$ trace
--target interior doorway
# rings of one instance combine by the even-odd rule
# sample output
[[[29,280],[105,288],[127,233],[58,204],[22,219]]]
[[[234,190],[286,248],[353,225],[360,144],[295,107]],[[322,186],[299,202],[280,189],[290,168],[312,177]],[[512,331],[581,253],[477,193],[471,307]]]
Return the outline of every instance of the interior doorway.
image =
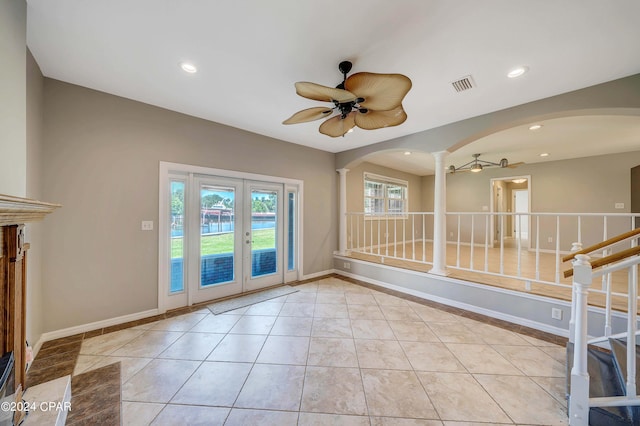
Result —
[[[519,244],[521,248],[530,249],[530,218],[531,192],[530,188],[531,176],[513,176],[511,177],[495,178],[490,180],[491,190],[491,212],[495,213],[491,222],[492,247],[497,247],[501,245],[508,247],[515,247]]]

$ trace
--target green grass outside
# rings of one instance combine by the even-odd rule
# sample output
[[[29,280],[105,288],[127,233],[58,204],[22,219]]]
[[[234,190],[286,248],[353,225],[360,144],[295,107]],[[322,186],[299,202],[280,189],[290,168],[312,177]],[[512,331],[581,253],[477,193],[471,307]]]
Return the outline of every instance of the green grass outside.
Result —
[[[222,234],[201,236],[201,254],[205,255],[229,253],[233,252],[233,233],[226,233]],[[253,239],[252,250],[275,248],[275,229],[261,229],[253,231]],[[175,237],[171,239],[171,258],[179,258],[183,257],[183,237]]]

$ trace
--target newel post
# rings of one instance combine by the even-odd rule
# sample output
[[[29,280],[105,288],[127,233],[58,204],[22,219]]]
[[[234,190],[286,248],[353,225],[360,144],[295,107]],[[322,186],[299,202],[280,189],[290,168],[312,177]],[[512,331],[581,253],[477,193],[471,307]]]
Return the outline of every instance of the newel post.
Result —
[[[574,344],[575,325],[576,305],[575,286],[572,286],[571,309],[571,314],[569,324],[569,341]],[[576,252],[582,250],[582,244],[579,242],[573,242],[572,245],[571,252]]]
[[[571,372],[571,382],[570,387],[571,391],[569,405],[569,420],[571,426],[588,426],[589,416],[589,377],[587,367],[587,350],[588,340],[587,317],[588,290],[592,281],[592,268],[587,255],[576,255],[573,264],[573,283],[576,313],[575,318],[574,353],[573,366]]]

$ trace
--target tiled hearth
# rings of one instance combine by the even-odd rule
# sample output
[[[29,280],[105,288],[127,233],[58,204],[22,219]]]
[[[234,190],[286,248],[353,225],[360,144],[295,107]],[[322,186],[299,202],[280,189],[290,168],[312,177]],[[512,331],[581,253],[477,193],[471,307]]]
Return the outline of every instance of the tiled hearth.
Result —
[[[217,424],[234,425],[422,425],[459,426],[473,423],[545,425],[567,424],[564,396],[565,339],[335,276],[298,285],[299,292],[216,316],[201,306],[164,316],[45,343],[28,374],[29,385],[72,373],[72,404],[66,424],[137,425]]]

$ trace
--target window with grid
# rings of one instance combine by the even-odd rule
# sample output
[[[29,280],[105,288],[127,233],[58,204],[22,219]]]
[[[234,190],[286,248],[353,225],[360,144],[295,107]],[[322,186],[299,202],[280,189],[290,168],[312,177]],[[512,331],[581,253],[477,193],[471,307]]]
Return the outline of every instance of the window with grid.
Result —
[[[396,216],[404,216],[408,210],[408,182],[374,174],[364,173],[364,207],[365,217]]]

